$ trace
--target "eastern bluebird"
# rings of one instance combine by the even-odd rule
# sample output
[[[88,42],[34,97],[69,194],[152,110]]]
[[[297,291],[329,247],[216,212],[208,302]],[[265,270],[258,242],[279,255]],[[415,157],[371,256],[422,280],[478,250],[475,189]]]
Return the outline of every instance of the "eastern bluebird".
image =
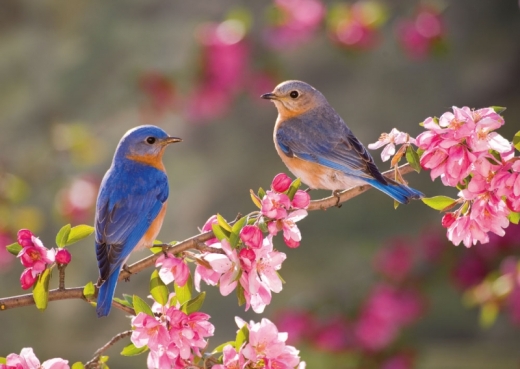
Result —
[[[129,130],[122,138],[117,147],[111,166],[103,178],[97,200],[95,220],[96,237],[95,237],[96,251],[100,275],[97,285],[99,289],[96,309],[98,317],[107,316],[110,311],[117,281],[122,267],[133,250],[152,246],[155,239],[162,225],[166,209],[166,204],[169,193],[168,180],[162,160],[164,150],[168,144],[183,141],[179,138],[171,137],[158,127],[147,125]]]
[[[264,94],[262,98],[272,100],[278,111],[278,117],[275,124],[274,133],[274,141],[277,152],[290,171],[311,188],[332,190],[336,196],[338,191],[360,185],[369,184],[401,203],[408,203],[410,199],[418,199],[424,196],[421,192],[382,176],[369,153],[319,91],[308,84],[300,81],[287,81],[277,85],[273,92]]]

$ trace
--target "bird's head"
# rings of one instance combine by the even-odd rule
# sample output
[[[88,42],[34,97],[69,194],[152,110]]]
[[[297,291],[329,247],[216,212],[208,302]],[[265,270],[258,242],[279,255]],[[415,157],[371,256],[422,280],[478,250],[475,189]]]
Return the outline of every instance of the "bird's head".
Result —
[[[264,94],[260,97],[273,101],[276,106],[281,117],[288,118],[307,112],[307,111],[327,103],[327,101],[323,95],[316,89],[310,85],[304,82],[295,80],[291,80],[280,83],[271,93]]]
[[[144,125],[132,129],[126,132],[119,143],[118,147],[115,154],[115,160],[125,158],[148,164],[157,167],[162,167],[161,161],[164,150],[166,146],[172,143],[181,142],[183,139],[169,136],[165,131],[158,127],[150,125]]]

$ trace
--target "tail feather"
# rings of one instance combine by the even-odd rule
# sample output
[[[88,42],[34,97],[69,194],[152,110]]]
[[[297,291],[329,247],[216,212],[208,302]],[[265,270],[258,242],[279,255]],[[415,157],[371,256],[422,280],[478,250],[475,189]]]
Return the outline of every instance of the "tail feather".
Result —
[[[106,316],[110,313],[112,301],[113,299],[119,275],[119,272],[113,272],[109,277],[101,286],[99,289],[98,294],[96,311],[98,317]]]
[[[391,197],[395,200],[402,204],[406,204],[412,199],[419,199],[425,196],[419,191],[412,188],[396,182],[392,180],[386,179],[388,183],[386,185],[374,179],[375,180],[367,181],[367,182],[374,187]]]

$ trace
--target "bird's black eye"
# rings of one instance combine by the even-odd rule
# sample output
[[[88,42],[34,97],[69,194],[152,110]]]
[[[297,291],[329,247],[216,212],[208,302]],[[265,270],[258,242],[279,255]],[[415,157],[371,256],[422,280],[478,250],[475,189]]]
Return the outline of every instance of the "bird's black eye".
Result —
[[[156,138],[154,137],[148,137],[147,139],[146,137],[146,142],[149,144],[154,144],[156,142]]]
[[[298,91],[294,91],[296,90],[290,92],[290,97],[294,99],[296,99],[299,95]]]

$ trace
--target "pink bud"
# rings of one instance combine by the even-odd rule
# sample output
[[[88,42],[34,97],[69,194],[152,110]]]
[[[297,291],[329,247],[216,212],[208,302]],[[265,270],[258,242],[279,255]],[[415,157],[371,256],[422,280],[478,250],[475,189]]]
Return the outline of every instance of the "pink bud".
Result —
[[[64,248],[60,248],[57,252],[55,256],[55,259],[56,263],[64,265],[67,265],[71,260],[71,256],[70,252],[66,249]]]
[[[247,270],[245,271],[250,271],[253,263],[256,259],[256,255],[254,251],[250,249],[245,248],[241,250],[239,254],[240,262],[242,269]]]
[[[17,241],[22,247],[34,246],[34,244],[32,240],[33,234],[30,230],[24,229],[18,230]]]
[[[242,228],[240,233],[240,237],[246,246],[257,249],[261,247],[263,239],[263,234],[261,230],[257,226],[251,225],[247,225]]]
[[[455,221],[456,219],[455,214],[450,212],[445,214],[442,219],[442,226],[446,228],[450,227]]]
[[[212,215],[206,222],[203,227],[202,226],[201,232],[205,232],[212,231],[212,225],[214,224],[218,224],[217,216],[216,215]],[[209,240],[204,243],[209,246],[210,245],[219,242],[217,238],[213,238]]]
[[[33,276],[32,269],[33,268],[26,268],[22,273],[20,279],[21,286],[24,290],[28,289],[34,285],[37,279],[37,276]]]
[[[300,244],[300,242],[293,239],[284,237],[284,241],[288,247],[293,248],[297,248]]]
[[[292,203],[293,208],[304,209],[305,209],[309,206],[310,202],[310,195],[306,192],[298,189],[293,198]]]
[[[284,173],[278,173],[274,178],[271,185],[272,190],[273,190],[277,192],[285,192],[290,186],[292,182],[291,178],[289,177]]]

